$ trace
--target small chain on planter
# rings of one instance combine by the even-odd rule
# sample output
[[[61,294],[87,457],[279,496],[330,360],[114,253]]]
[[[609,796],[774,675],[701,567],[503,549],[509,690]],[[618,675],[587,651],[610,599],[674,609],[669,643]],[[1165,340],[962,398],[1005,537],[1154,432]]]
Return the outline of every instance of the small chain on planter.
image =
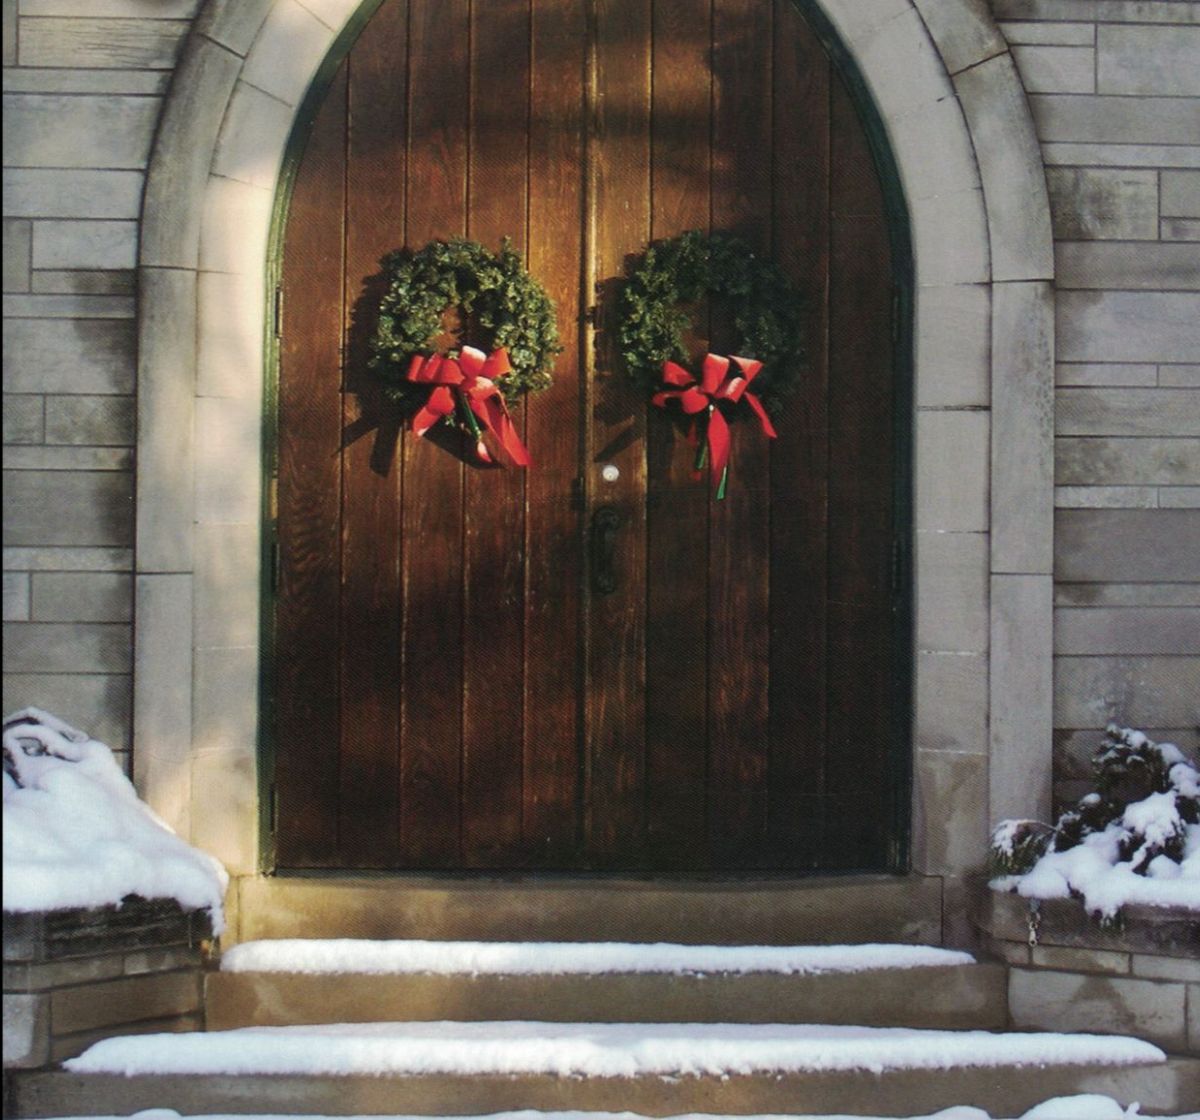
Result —
[[[1040,902],[1034,898],[1030,903],[1028,921],[1028,945],[1033,948],[1038,946],[1038,934],[1041,923]]]

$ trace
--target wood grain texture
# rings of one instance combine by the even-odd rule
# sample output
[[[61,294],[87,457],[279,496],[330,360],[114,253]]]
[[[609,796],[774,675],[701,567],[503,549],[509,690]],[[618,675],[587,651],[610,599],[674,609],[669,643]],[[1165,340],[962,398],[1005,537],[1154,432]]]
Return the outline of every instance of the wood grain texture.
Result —
[[[346,153],[346,260],[345,265],[346,351],[343,456],[341,610],[341,723],[339,833],[341,860],[349,867],[386,867],[394,864],[399,846],[401,633],[399,411],[385,400],[367,366],[380,286],[380,258],[404,242],[404,192],[394,188],[405,180],[407,122],[406,83],[408,10],[406,0],[389,0],[367,26],[349,62],[349,117]]]
[[[526,471],[507,465],[502,469],[470,467],[465,471],[464,549],[462,837],[464,866],[505,866],[518,857],[523,836],[523,674],[525,494]],[[468,234],[494,251],[507,236],[519,252],[526,246],[528,147],[530,17],[528,0],[494,0],[472,6],[468,210]],[[519,407],[513,420],[522,428],[524,407]]]
[[[279,420],[279,517],[280,582],[276,620],[277,679],[276,776],[281,827],[278,837],[279,860],[288,866],[317,867],[337,865],[339,785],[338,741],[339,675],[335,652],[339,642],[339,536],[341,404],[340,344],[342,340],[344,183],[342,172],[346,122],[346,70],[337,74],[316,120],[292,198],[284,268]]]
[[[707,863],[706,829],[708,709],[708,488],[691,477],[695,456],[678,409],[650,408],[647,420],[647,500],[646,749],[647,857],[657,865],[689,867]],[[710,0],[659,0],[654,4],[652,138],[652,239],[657,240],[709,227],[712,78],[711,70],[712,28]],[[708,335],[707,304],[697,311],[698,335]]]
[[[402,859],[420,866],[457,866],[461,859],[460,826],[463,689],[463,463],[448,447],[462,451],[460,440],[443,441],[441,428],[424,438],[404,439],[403,590],[405,609],[403,635]],[[415,250],[434,239],[466,234],[468,148],[469,0],[445,0],[441,4],[415,3],[410,14],[409,109],[406,244]]]

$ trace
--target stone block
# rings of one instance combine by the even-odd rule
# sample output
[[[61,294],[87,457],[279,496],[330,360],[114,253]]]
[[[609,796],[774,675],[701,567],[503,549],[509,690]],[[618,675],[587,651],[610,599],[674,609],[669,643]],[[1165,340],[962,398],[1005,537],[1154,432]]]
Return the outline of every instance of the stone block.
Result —
[[[273,197],[273,192],[247,184],[213,176],[205,192],[199,251],[200,268],[205,271],[230,273],[249,278],[261,278],[264,271]]]
[[[259,580],[256,576],[261,562],[259,524],[205,524],[196,526],[196,644],[198,649],[257,646],[258,641]]]
[[[1056,432],[1059,436],[1188,437],[1200,432],[1200,396],[1186,388],[1066,388],[1057,391],[1055,412]]]
[[[1191,1053],[1200,1053],[1200,984],[1189,984],[1186,989],[1187,995],[1188,1018],[1187,1025],[1188,1046]]]
[[[28,706],[39,706],[54,712],[74,726],[86,728],[91,735],[116,750],[126,750],[130,743],[131,711],[131,678],[127,675],[103,674],[23,674],[6,672],[3,679],[3,708],[6,713]]]
[[[30,573],[4,571],[3,576],[3,621],[27,621],[30,617]]]
[[[79,1055],[101,1040],[117,1035],[124,1036],[171,1033],[188,1033],[204,1030],[203,1014],[198,1013],[160,1019],[156,1019],[87,1031],[62,1037],[56,1037],[51,1044],[50,1058],[54,1064]]]
[[[917,649],[932,651],[978,653],[987,651],[988,635],[987,595],[988,591],[988,541],[986,533],[918,533],[916,562],[917,582]]]
[[[1185,97],[1200,95],[1200,27],[1131,25],[1124,26],[1100,24],[1097,29],[1097,91],[1103,94],[1143,96],[1156,94]]]
[[[940,653],[923,651],[916,656],[916,747],[921,749],[967,753],[987,753],[988,658],[983,654]]]
[[[987,219],[985,215],[983,191],[968,190],[931,198],[910,200],[913,223],[916,274],[919,287],[982,284],[990,279],[990,257]]]
[[[10,70],[5,87],[8,93],[162,96],[166,91],[170,77],[169,71],[149,71],[121,69],[21,68]]]
[[[239,56],[245,56],[262,26],[274,0],[214,0],[214,3],[205,4],[197,17],[195,28],[198,33],[222,45]]]
[[[59,548],[55,547],[13,548],[6,547],[3,551],[4,565],[7,570],[50,571],[132,571],[132,553],[131,549],[111,548]]]
[[[1062,94],[1036,94],[1028,97],[1040,141],[1085,143],[1186,145],[1200,143],[1200,123],[1192,105],[1185,99],[1166,97],[1120,98]]]
[[[1056,605],[1075,606],[1179,606],[1183,607],[1200,606],[1200,585],[1181,584],[1125,583],[1058,583],[1055,589]]]
[[[1120,168],[1147,168],[1164,169],[1200,167],[1200,154],[1195,147],[1154,144],[1114,144],[1073,142],[1045,142],[1041,145],[1045,166],[1076,166],[1083,165]]]
[[[1092,46],[1095,40],[1095,26],[1091,23],[1054,23],[1006,21],[1000,24],[1000,30],[1008,43],[1014,45]]]
[[[1053,462],[1054,293],[1046,282],[998,284],[993,292],[992,359],[991,526],[992,566],[994,571],[1024,573],[1049,573],[1052,564]]]
[[[1061,512],[1056,519],[1056,578],[1065,581],[1108,582],[1161,581],[1186,582],[1200,580],[1200,516],[1187,510],[1127,511],[1103,511],[1082,510]]]
[[[1133,975],[1149,979],[1156,979],[1195,983],[1200,984],[1200,959],[1188,959],[1135,953],[1132,955],[1131,966]]]
[[[1134,1035],[1175,1051],[1181,1050],[1186,1040],[1184,985],[1113,976],[1085,975],[1047,970],[1017,968],[1010,971],[1009,1004],[1013,1024],[1016,1028]]]
[[[128,545],[132,536],[132,478],[126,473],[29,470],[6,470],[3,475],[6,494],[3,516],[5,542],[10,545]],[[46,510],[54,510],[54,516],[48,518]]]
[[[980,189],[980,182],[976,159],[960,105],[953,97],[921,108],[889,122],[889,138],[898,159],[906,197],[926,199],[966,190]]]
[[[1160,224],[1160,240],[1174,242],[1200,242],[1200,219],[1164,218]]]
[[[69,326],[51,321],[24,319],[7,319],[4,330],[4,392],[129,394],[133,391],[135,346],[133,323],[121,320],[93,320],[72,322]]]
[[[262,399],[262,360],[265,312],[263,284],[260,277],[245,277],[219,273],[202,272],[198,277],[199,334],[197,341],[197,396]]]
[[[1170,362],[1189,362],[1200,350],[1200,296],[1192,293],[1097,291],[1064,291],[1056,294],[1057,356],[1059,361]]]
[[[3,222],[3,292],[29,292],[31,284],[31,260],[32,226],[30,222],[5,218]]]
[[[257,524],[261,516],[260,504],[262,465],[261,432],[261,408],[256,401],[221,398],[199,398],[196,402],[196,522]]]
[[[303,5],[334,31],[339,31],[360,6],[359,0],[302,0]]]
[[[1055,478],[1057,483],[1068,485],[1185,485],[1200,484],[1200,439],[1166,438],[1060,437],[1055,444]]]
[[[131,296],[136,294],[135,271],[131,270],[37,270],[32,278],[33,291],[40,293],[84,295]]]
[[[3,310],[6,318],[23,318],[30,319],[45,318],[79,320],[128,319],[134,316],[134,299],[123,296],[63,295],[43,294],[15,295],[10,294],[3,296]]]
[[[160,105],[159,100],[152,97],[39,94],[6,94],[4,100],[7,158],[13,164],[35,167],[137,169],[145,168]]]
[[[11,673],[127,673],[131,667],[130,628],[126,625],[106,624],[25,622],[5,624],[6,666]]]
[[[1160,487],[1158,491],[1158,504],[1160,508],[1175,509],[1193,509],[1200,508],[1200,487]]]
[[[121,964],[124,975],[131,976],[174,971],[184,969],[202,969],[204,964],[204,952],[199,948],[172,946],[163,948],[143,949],[128,953],[123,957]]]
[[[1158,197],[1157,174],[1149,169],[1118,169],[1079,167],[1052,167],[1047,169],[1047,179],[1055,236],[1062,240],[1099,239],[1128,240],[1155,240],[1158,230]]]
[[[1200,657],[1060,656],[1055,659],[1055,725],[1061,728],[1100,728],[1113,721],[1123,725],[1150,727],[1157,723],[1185,727],[1196,722],[1196,680],[1200,678]]]
[[[132,614],[132,577],[127,573],[40,573],[33,573],[33,616],[37,621],[58,622],[129,622]]]
[[[1052,578],[1048,575],[993,575],[991,581],[989,803],[990,821],[1028,816],[1044,820],[1051,818],[1053,698],[1052,653]]]
[[[0,44],[2,48],[3,66],[7,68],[17,65],[17,0],[3,0],[0,10],[2,14],[2,25],[0,25]]]
[[[290,106],[298,105],[333,40],[333,31],[295,0],[276,0],[249,51],[242,72],[242,79]]]
[[[981,532],[988,528],[988,466],[984,451],[989,441],[989,416],[984,410],[918,410],[916,421],[916,502],[918,530]]]
[[[1012,53],[1027,93],[1051,93],[1090,94],[1095,92],[1095,52],[1091,46],[1030,45],[1013,46]]]
[[[143,343],[139,353],[137,531],[140,568],[156,572],[189,571],[193,565],[192,554],[194,468],[193,464],[195,368],[195,273],[179,270],[145,268],[142,275]]]
[[[1053,273],[1051,221],[1042,159],[1030,115],[1029,104],[1010,55],[1004,53],[956,76],[955,83],[970,129],[983,183],[991,250],[991,273],[993,280],[1018,280],[1051,279]]]
[[[1189,218],[1200,218],[1200,171],[1163,171],[1160,177],[1161,191],[1160,212],[1165,216]]]
[[[89,17],[112,19],[135,18],[143,20],[180,20],[189,19],[201,5],[201,0],[156,0],[152,6],[146,4],[144,0],[22,0],[22,15],[33,16]]]
[[[1059,289],[1105,289],[1182,291],[1200,289],[1200,262],[1197,250],[1188,245],[1153,243],[1060,242],[1055,246],[1056,268],[1056,284]]]
[[[5,469],[32,471],[111,471],[128,472],[132,466],[132,450],[123,448],[52,446],[17,446],[4,449],[4,465]]]
[[[995,23],[985,0],[914,0],[948,70],[952,75],[1006,50],[1006,43]]]
[[[46,400],[45,407],[46,443],[63,444],[103,447],[127,447],[133,445],[135,419],[133,398],[127,396],[78,394],[49,396]]]
[[[255,725],[253,718],[248,729],[252,733],[237,750],[199,751],[193,762],[193,787],[191,813],[193,824],[192,842],[213,855],[234,875],[254,874],[258,866],[259,807],[256,760],[253,748]]]
[[[35,1068],[45,1064],[49,1059],[50,1026],[49,1001],[44,995],[32,993],[11,993],[6,991],[3,995],[3,1065],[5,1069]]]
[[[2,171],[5,214],[23,217],[69,219],[137,219],[144,176],[138,171],[72,169],[6,168]]]
[[[187,971],[123,978],[101,983],[52,991],[50,997],[55,1037],[92,1029],[198,1012],[201,1005],[200,976],[195,971]]]
[[[6,447],[16,444],[41,444],[44,438],[44,397],[36,394],[6,394],[3,399],[3,443]]]
[[[197,649],[194,654],[193,742],[197,750],[219,751],[229,754],[255,742],[257,737],[259,663],[257,646],[227,649]]]
[[[1150,364],[1124,363],[1057,363],[1056,368],[1056,385],[1063,386],[1152,386],[1158,384],[1158,366]]]
[[[169,69],[173,66],[177,47],[188,25],[183,21],[140,19],[113,20],[87,17],[80,14],[65,18],[51,17],[24,20],[20,31],[19,52],[21,65],[33,67]]]
[[[109,954],[38,963],[16,962],[4,964],[4,991],[34,992],[72,985],[78,985],[121,976],[123,969],[123,958],[118,954]]]
[[[135,673],[138,682],[134,718],[138,738],[134,746],[135,783],[144,800],[178,833],[187,839],[190,832],[190,815],[192,747],[192,656],[193,578],[186,574],[138,575],[135,586],[135,616],[138,620],[135,653]]]
[[[950,874],[979,871],[985,862],[988,834],[988,759],[983,756],[946,752],[918,751],[914,771],[914,811],[913,834],[914,866],[924,874]]]
[[[912,10],[912,0],[880,0],[870,5],[863,5],[855,0],[828,0],[822,6],[837,29],[842,40],[847,44],[874,34],[886,24]]]
[[[137,222],[109,220],[45,220],[34,223],[33,248],[33,268],[42,269],[132,269],[136,262]]]
[[[142,265],[196,268],[203,201],[209,175],[214,145],[241,60],[199,35],[192,36],[173,79],[180,93],[167,102],[156,138],[156,157],[146,182],[140,255]],[[233,7],[252,12],[260,3],[243,2],[207,6],[196,27],[211,26],[212,18]]]
[[[1039,945],[1031,950],[1031,962],[1034,967],[1058,970],[1066,972],[1097,973],[1128,975],[1130,971],[1130,954],[1111,950]]]
[[[1164,5],[1156,0],[994,0],[992,7],[997,19],[1041,20],[1099,20],[1111,22],[1163,23],[1200,22],[1200,7],[1196,3],[1177,0]]]
[[[214,156],[213,170],[216,174],[271,190],[275,187],[284,150],[293,122],[293,110],[278,99],[240,80],[235,87]]]
[[[916,331],[917,370],[916,401],[918,407],[949,407],[988,406],[990,402],[990,291],[984,284],[945,287],[926,287],[917,290]]]
[[[1158,488],[1151,486],[1063,486],[1054,488],[1054,504],[1056,509],[1111,509],[1158,508]]]
[[[1200,654],[1200,608],[1172,607],[1058,608],[1055,613],[1054,647],[1057,654],[1103,654],[1182,655]]]

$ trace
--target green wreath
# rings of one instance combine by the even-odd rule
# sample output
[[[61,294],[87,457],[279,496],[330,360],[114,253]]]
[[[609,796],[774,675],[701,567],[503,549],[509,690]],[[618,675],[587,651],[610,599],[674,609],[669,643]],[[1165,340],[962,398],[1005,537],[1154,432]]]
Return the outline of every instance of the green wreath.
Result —
[[[692,231],[652,244],[630,270],[621,295],[620,349],[627,374],[649,395],[662,387],[664,361],[687,363],[690,357],[683,343],[683,333],[691,323],[687,306],[710,294],[725,298],[731,306],[737,338],[731,353],[763,362],[763,368],[753,386],[769,412],[778,413],[784,399],[797,387],[804,359],[801,342],[801,300],[793,285],[771,261],[757,257],[746,242],[729,233]]]
[[[432,241],[416,252],[399,250],[383,258],[384,290],[379,303],[377,326],[371,342],[370,367],[379,375],[386,396],[407,405],[423,402],[429,387],[413,384],[407,376],[413,355],[429,355],[442,328],[442,313],[448,308],[458,308],[484,338],[477,340],[483,350],[506,349],[513,370],[498,383],[507,400],[549,387],[554,356],[560,351],[554,305],[540,284],[526,270],[507,237],[495,255],[477,242],[460,239]],[[452,350],[446,356],[457,357],[459,352]]]

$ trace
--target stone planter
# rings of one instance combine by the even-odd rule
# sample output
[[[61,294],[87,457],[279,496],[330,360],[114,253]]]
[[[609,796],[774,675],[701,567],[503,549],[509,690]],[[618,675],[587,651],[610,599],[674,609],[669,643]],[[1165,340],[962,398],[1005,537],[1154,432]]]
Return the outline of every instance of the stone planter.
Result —
[[[1074,900],[1040,901],[1031,927],[1031,903],[1013,894],[987,893],[976,920],[990,950],[1009,964],[1009,1013],[1012,1028],[1126,1034],[1152,1041],[1171,1053],[1200,1055],[1200,913],[1152,907],[1126,907],[1119,928],[1107,931]]]
[[[206,911],[186,911],[172,900],[147,900],[130,896],[120,907],[3,914],[3,1039],[5,1068],[33,1069],[53,1064],[79,1053],[99,1039],[119,1034],[203,1029],[202,974],[213,931]]]

